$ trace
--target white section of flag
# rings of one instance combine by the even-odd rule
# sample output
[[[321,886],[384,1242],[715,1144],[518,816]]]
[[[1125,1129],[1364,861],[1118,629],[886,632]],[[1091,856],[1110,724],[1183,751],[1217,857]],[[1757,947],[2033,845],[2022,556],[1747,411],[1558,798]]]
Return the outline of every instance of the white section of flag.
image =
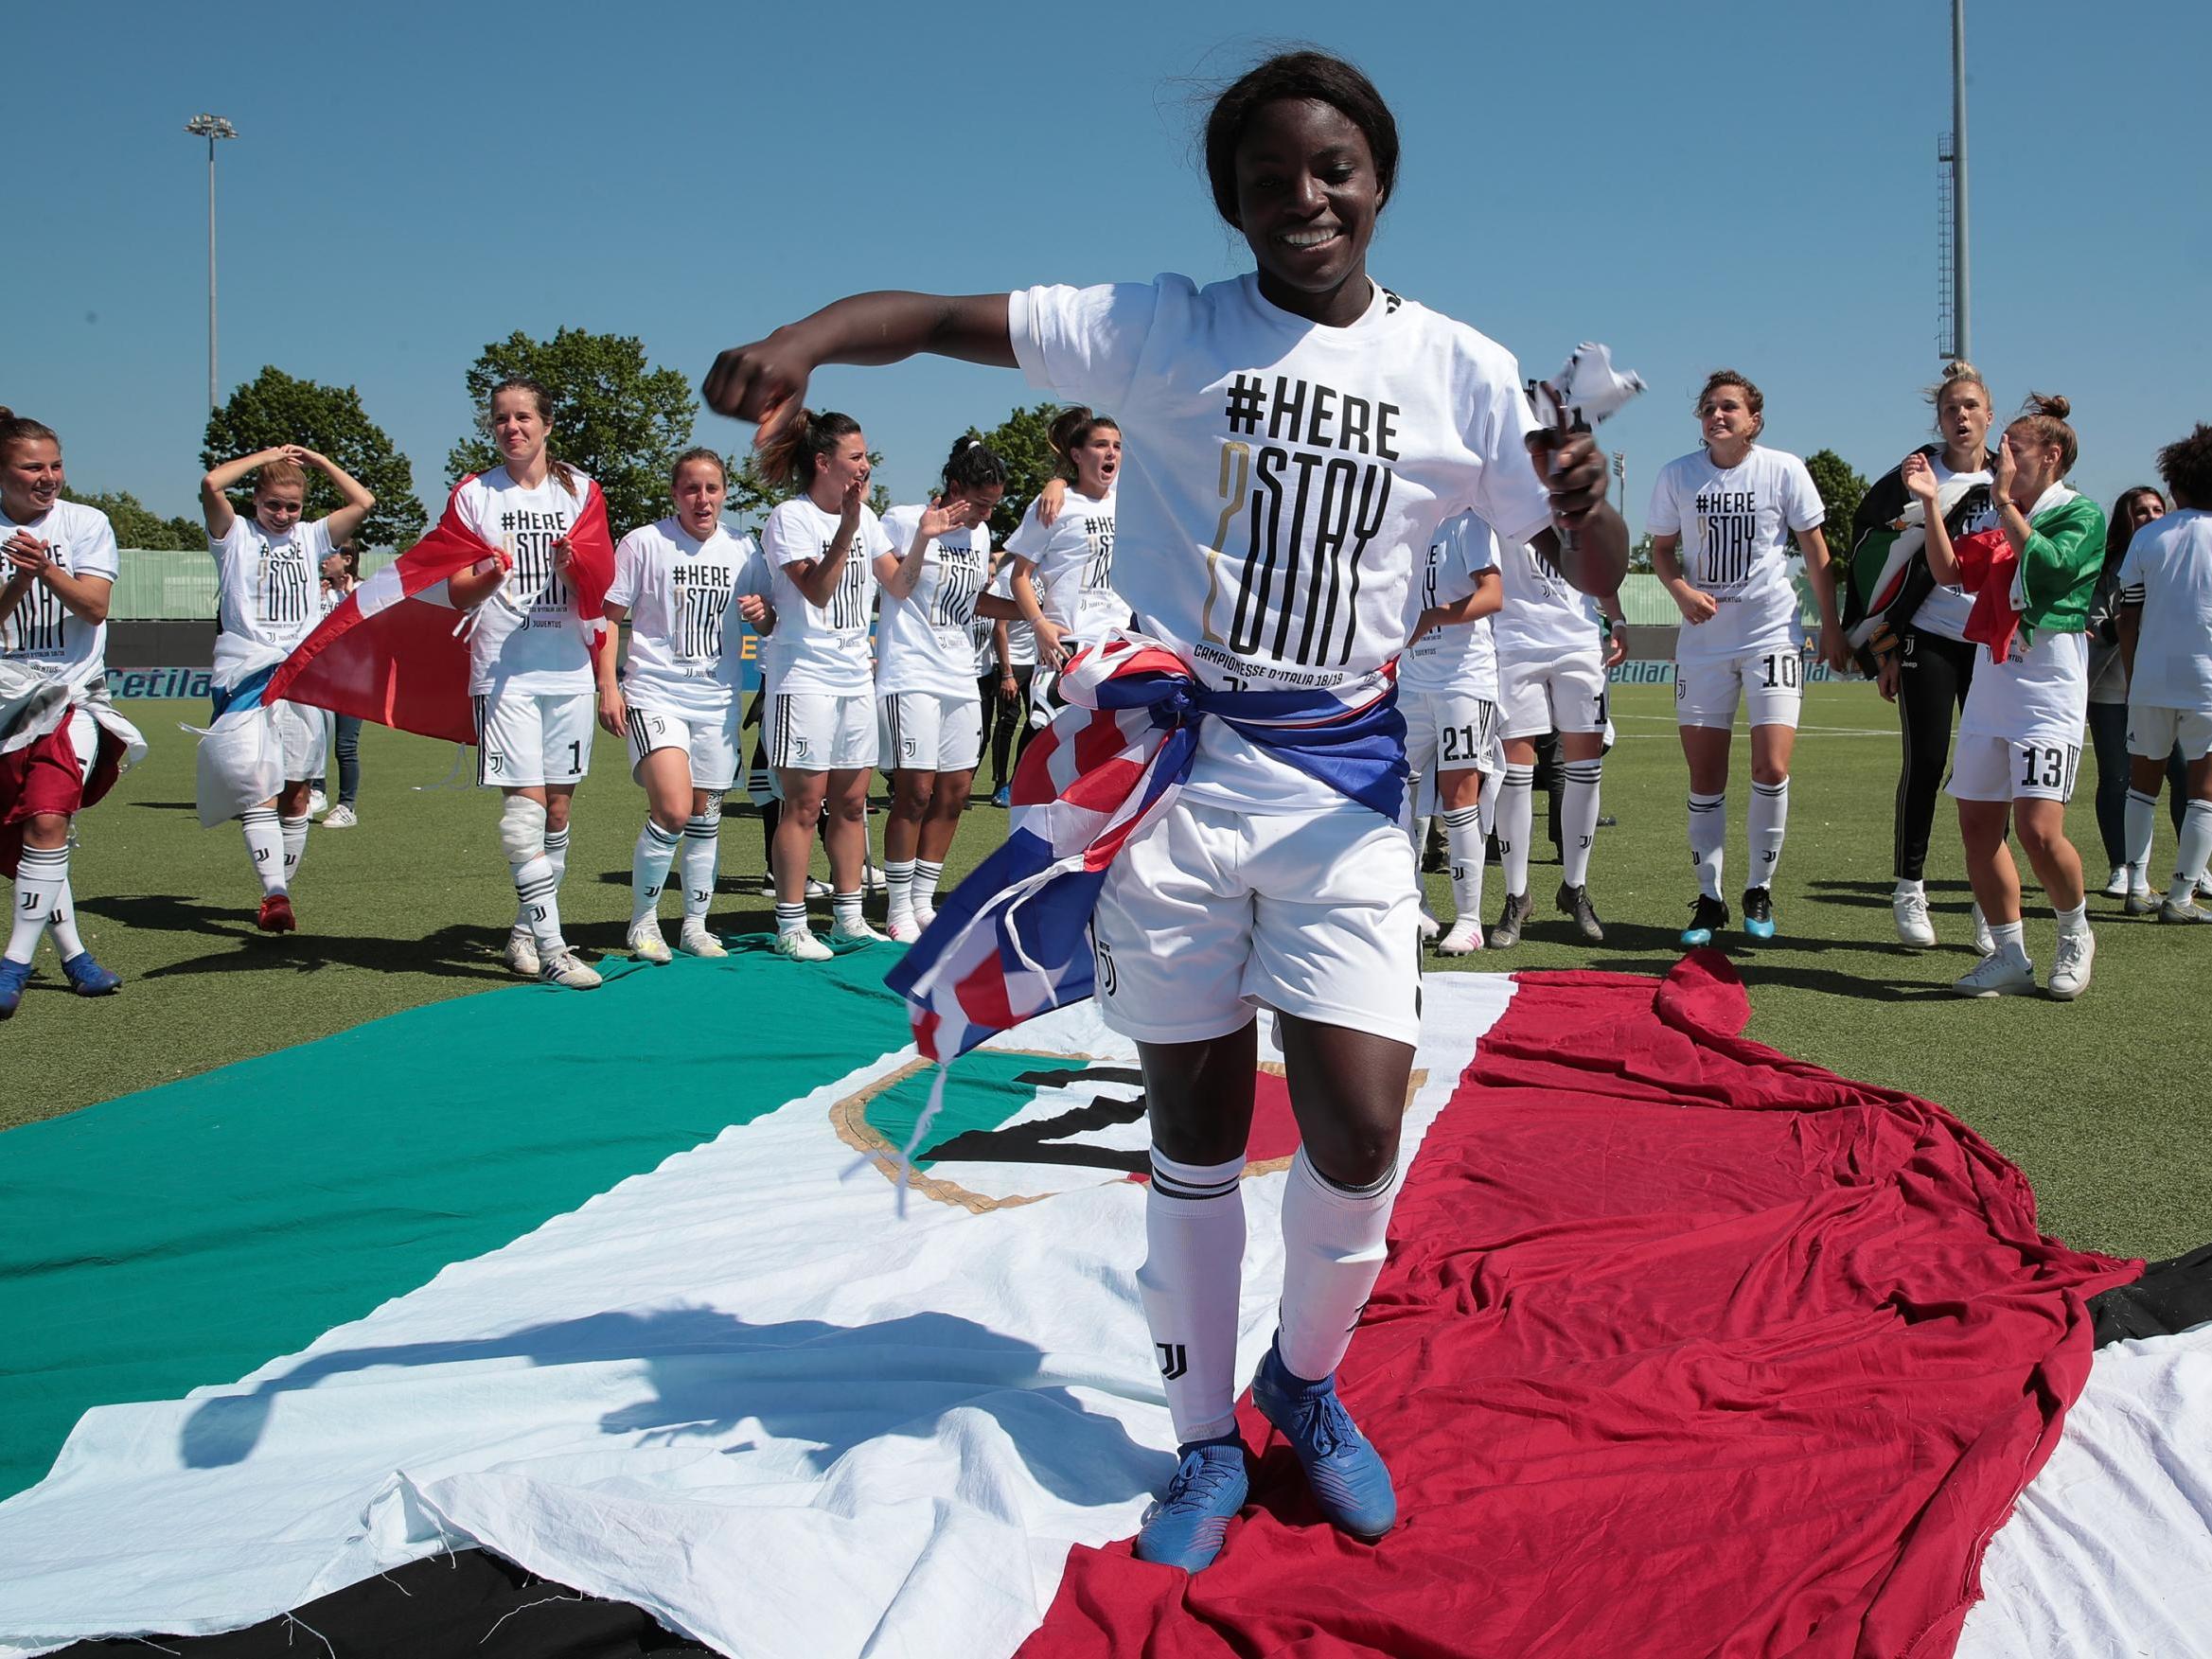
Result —
[[[745,1655],[1009,1654],[1044,1616],[1071,1547],[1125,1538],[1173,1468],[1173,1438],[1134,1282],[1143,1247],[1143,1190],[1096,1170],[1000,1165],[962,1173],[964,1182],[1050,1192],[1042,1201],[982,1211],[922,1201],[899,1223],[878,1173],[840,1180],[854,1156],[831,1124],[831,1107],[912,1060],[908,1049],[686,1153],[229,1386],[200,1389],[184,1402],[98,1408],[80,1421],[46,1481],[0,1507],[0,1654],[30,1653],[85,1636],[237,1629],[439,1548],[476,1541],[554,1580],[644,1606],[676,1630]],[[1432,978],[1407,1156],[1513,990],[1497,976]],[[1240,1323],[1240,1375],[1255,1367],[1272,1330],[1281,1277],[1279,1174],[1248,1180],[1249,1241]],[[994,1046],[1134,1060],[1086,1002],[1011,1032]]]

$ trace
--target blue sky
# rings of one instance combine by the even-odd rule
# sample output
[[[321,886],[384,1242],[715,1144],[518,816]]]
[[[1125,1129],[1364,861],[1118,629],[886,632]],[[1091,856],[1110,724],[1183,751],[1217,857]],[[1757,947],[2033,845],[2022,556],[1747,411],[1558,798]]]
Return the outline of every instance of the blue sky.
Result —
[[[1193,154],[1201,83],[1239,71],[1269,42],[1304,38],[1360,61],[1399,115],[1406,162],[1370,267],[1388,285],[1482,328],[1545,373],[1581,338],[1604,339],[1653,390],[1602,434],[1630,457],[1626,512],[1639,527],[1655,468],[1697,442],[1689,404],[1708,367],[1734,365],[1764,388],[1770,443],[1803,453],[1832,447],[1871,477],[1927,432],[1917,390],[1936,375],[1937,135],[1951,121],[1946,0],[1873,0],[1849,8],[1776,4],[1274,6],[642,7],[615,9],[551,0],[488,26],[444,8],[79,7],[44,14],[31,57],[11,42],[9,104],[17,185],[0,400],[59,428],[78,488],[133,490],[161,514],[191,511],[205,391],[204,147],[180,129],[204,108],[239,127],[221,151],[221,369],[225,390],[270,362],[295,375],[350,384],[414,462],[418,493],[435,512],[447,449],[469,425],[462,374],[487,341],[569,325],[641,336],[653,362],[701,379],[715,353],[841,293],[877,286],[971,291],[1186,272],[1204,281],[1246,269],[1244,247],[1214,218]],[[2075,482],[2103,502],[2151,474],[2154,449],[2212,415],[2212,240],[2198,91],[2212,28],[2202,1],[2097,8],[1969,0],[1974,355],[2005,410],[2033,387],[2071,397],[2084,449]],[[818,376],[815,401],[859,417],[901,501],[925,487],[955,432],[1035,398],[1018,375],[929,362]],[[750,432],[702,415],[699,438],[734,450]]]

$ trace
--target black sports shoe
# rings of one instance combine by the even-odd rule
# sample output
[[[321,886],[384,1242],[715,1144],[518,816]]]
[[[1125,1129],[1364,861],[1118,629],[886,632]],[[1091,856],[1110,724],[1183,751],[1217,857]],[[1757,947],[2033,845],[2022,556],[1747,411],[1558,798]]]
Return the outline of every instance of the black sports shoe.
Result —
[[[1586,943],[1599,944],[1604,941],[1603,929],[1586,891],[1586,886],[1570,886],[1562,882],[1554,901],[1562,913],[1570,916],[1580,936]]]
[[[1701,893],[1692,903],[1693,914],[1690,924],[1681,934],[1680,942],[1686,948],[1711,944],[1717,932],[1729,925],[1729,910],[1725,901]]]
[[[1491,949],[1505,949],[1516,946],[1520,941],[1523,927],[1531,914],[1532,905],[1529,896],[1525,893],[1516,895],[1509,894],[1505,900],[1498,922],[1490,932],[1488,944]]]
[[[1770,940],[1776,935],[1776,926],[1770,891],[1762,886],[1746,890],[1743,896],[1743,911],[1746,935],[1754,939]]]

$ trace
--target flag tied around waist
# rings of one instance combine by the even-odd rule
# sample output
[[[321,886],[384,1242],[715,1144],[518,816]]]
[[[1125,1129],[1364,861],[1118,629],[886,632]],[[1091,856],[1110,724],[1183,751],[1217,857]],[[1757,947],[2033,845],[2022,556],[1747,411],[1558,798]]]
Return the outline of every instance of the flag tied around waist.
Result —
[[[1013,824],[1006,840],[943,901],[930,927],[886,977],[886,984],[907,997],[915,1043],[922,1056],[941,1063],[1031,1017],[1093,994],[1088,923],[1109,862],[1177,796],[1194,764],[1202,722],[1216,717],[1288,763],[1393,821],[1402,812],[1407,781],[1404,718],[1396,707],[1395,664],[1348,689],[1232,693],[1208,689],[1172,649],[1147,637],[1117,630],[1071,659],[1058,684],[1070,705],[1030,745],[1012,782]]]
[[[462,745],[477,742],[469,690],[470,645],[457,631],[446,581],[487,557],[506,558],[462,521],[451,498],[437,526],[397,559],[361,583],[277,668],[262,695],[266,700],[290,699]],[[607,634],[598,627],[613,572],[613,547],[604,498],[597,484],[586,479],[583,509],[566,536],[571,557],[569,579],[579,617],[593,628],[593,650],[606,647]]]

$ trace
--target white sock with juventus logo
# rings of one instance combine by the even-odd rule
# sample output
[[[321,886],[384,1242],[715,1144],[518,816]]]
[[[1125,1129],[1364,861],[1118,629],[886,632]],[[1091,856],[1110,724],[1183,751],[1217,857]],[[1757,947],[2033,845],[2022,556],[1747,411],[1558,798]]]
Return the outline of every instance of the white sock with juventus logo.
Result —
[[[557,892],[564,875],[569,841],[569,828],[565,825],[558,831],[548,830],[544,836],[541,856],[546,860],[552,888]],[[529,900],[520,901],[515,928],[538,933],[538,927],[532,913],[535,907]],[[545,904],[551,907],[556,917],[553,937],[558,941],[557,908],[549,896]],[[522,882],[518,872],[517,881],[519,895]]]
[[[536,941],[541,960],[562,948],[557,894],[557,882],[547,856],[541,851],[523,861],[510,866],[518,896],[518,927],[530,932]]]
[[[665,830],[648,815],[633,846],[631,927],[657,915],[661,894],[684,833]]]
[[[1789,803],[1789,781],[1786,776],[1775,785],[1754,782],[1747,824],[1750,861],[1746,886],[1771,887],[1785,838]]]
[[[1524,896],[1528,891],[1529,841],[1532,827],[1532,794],[1534,772],[1533,766],[1508,764],[1496,804],[1496,833],[1500,845],[1502,870],[1510,896]]]
[[[2183,906],[2192,903],[2196,885],[2204,874],[2208,858],[2212,858],[2212,801],[2191,800],[2186,806],[2178,846],[2175,873],[2168,896],[2172,905]]]
[[[1480,824],[1479,805],[1443,811],[1456,919],[1479,917],[1485,864],[1484,838]]]
[[[14,901],[10,932],[5,959],[21,964],[32,962],[60,894],[67,890],[69,851],[66,844],[53,849],[26,847],[21,850],[14,884]]]
[[[1705,795],[1692,791],[1688,798],[1688,838],[1702,894],[1719,900],[1724,866],[1727,821],[1725,793]]]
[[[83,953],[85,948],[78,931],[72,887],[65,876],[49,917],[49,930],[61,959],[65,962]]]
[[[1561,807],[1562,879],[1569,887],[1584,886],[1600,811],[1602,758],[1565,762],[1563,768],[1564,782]]]
[[[1321,1175],[1301,1147],[1292,1161],[1282,1209],[1285,1262],[1278,1349],[1283,1366],[1298,1379],[1316,1382],[1330,1376],[1340,1363],[1385,1260],[1389,1221],[1399,1183],[1396,1164],[1375,1182],[1361,1188],[1341,1188]]]
[[[307,815],[294,818],[280,816],[279,824],[283,856],[282,882],[286,892],[294,880],[304,856],[304,850],[311,821]]]
[[[717,883],[720,810],[718,799],[707,812],[692,816],[684,825],[681,863],[684,890],[683,909],[685,924],[704,927]]]
[[[284,832],[274,808],[252,807],[240,813],[239,820],[243,840],[265,896],[286,891]]]
[[[1145,1211],[1147,1254],[1137,1280],[1178,1443],[1216,1438],[1235,1433],[1235,1354],[1246,1224],[1242,1187],[1243,1157],[1212,1166],[1188,1165],[1169,1158],[1154,1146]]]

